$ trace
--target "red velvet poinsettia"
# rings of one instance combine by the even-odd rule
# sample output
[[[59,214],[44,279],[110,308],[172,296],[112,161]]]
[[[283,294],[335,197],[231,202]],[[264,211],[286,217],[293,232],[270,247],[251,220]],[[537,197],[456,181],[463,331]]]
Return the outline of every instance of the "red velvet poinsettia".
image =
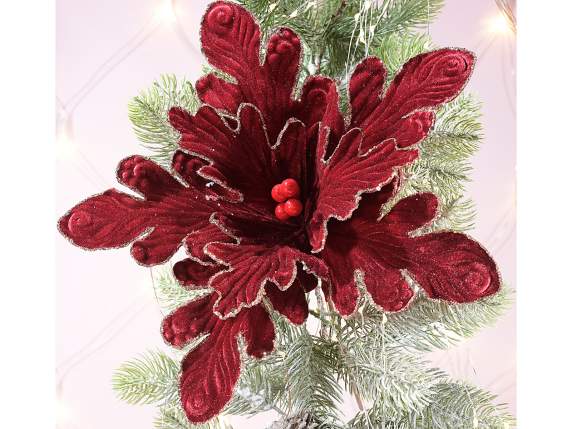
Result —
[[[323,76],[309,76],[295,99],[301,51],[300,39],[289,29],[281,28],[269,38],[263,60],[260,56],[261,31],[248,11],[233,3],[215,2],[209,6],[202,23],[201,38],[204,52],[211,65],[235,79],[232,83],[211,73],[197,81],[197,91],[204,105],[193,115],[177,107],[170,110],[169,121],[181,133],[180,150],[175,152],[170,173],[144,157],[134,156],[121,161],[117,172],[118,180],[140,196],[135,196],[112,189],[81,202],[59,220],[59,230],[75,244],[91,250],[132,245],[131,252],[136,261],[146,266],[164,263],[184,244],[189,257],[174,264],[174,275],[186,287],[209,288],[212,293],[177,310],[163,321],[163,337],[176,348],[205,333],[208,337],[187,355],[182,365],[180,390],[183,407],[192,423],[205,421],[218,413],[230,399],[241,368],[237,337],[243,336],[250,356],[259,357],[273,349],[274,329],[262,298],[293,323],[302,324],[309,313],[305,293],[313,289],[321,278],[327,295],[341,315],[348,316],[355,312],[359,295],[356,279],[361,277],[374,303],[388,312],[403,309],[414,295],[403,276],[406,272],[430,297],[456,302],[469,302],[497,292],[500,281],[495,263],[480,245],[462,233],[440,232],[418,236],[411,233],[432,221],[438,208],[436,197],[430,194],[413,195],[399,202],[379,220],[380,208],[397,189],[400,170],[419,156],[414,146],[426,137],[435,120],[434,109],[458,95],[472,72],[473,54],[460,49],[440,49],[411,58],[385,89],[386,70],[380,60],[371,56],[357,66],[349,82],[350,117],[345,120],[339,108],[336,82]]]

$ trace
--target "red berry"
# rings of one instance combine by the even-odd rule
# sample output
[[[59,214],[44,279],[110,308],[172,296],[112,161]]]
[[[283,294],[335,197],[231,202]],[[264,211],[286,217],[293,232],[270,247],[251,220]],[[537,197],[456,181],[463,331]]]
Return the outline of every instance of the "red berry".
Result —
[[[289,199],[284,203],[284,210],[287,214],[289,216],[294,217],[300,215],[302,212],[303,207],[301,202],[297,199]]]
[[[285,204],[287,203],[281,203],[276,206],[275,211],[275,215],[278,219],[282,221],[286,221],[290,217],[288,213],[285,210]]]
[[[282,194],[287,198],[291,198],[298,197],[300,194],[300,188],[296,180],[291,178],[289,178],[284,180],[281,184],[282,188]]]
[[[283,194],[284,190],[284,188],[279,183],[272,188],[271,195],[274,201],[281,203],[287,200],[287,197]]]

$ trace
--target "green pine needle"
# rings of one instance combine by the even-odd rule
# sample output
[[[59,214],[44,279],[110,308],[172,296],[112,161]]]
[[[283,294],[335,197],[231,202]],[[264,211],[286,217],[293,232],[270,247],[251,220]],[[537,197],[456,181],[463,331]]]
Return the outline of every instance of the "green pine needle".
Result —
[[[172,156],[178,146],[179,134],[168,122],[168,112],[171,107],[181,107],[193,113],[198,109],[199,102],[192,83],[184,79],[179,81],[174,75],[162,75],[149,90],[143,92],[129,103],[129,118],[132,122],[135,134],[144,146],[153,152],[152,158],[169,169]]]
[[[170,403],[176,401],[178,397],[178,376],[180,366],[178,362],[159,351],[149,352],[141,356],[123,364],[116,370],[113,376],[112,383],[113,388],[120,399],[132,404]]]

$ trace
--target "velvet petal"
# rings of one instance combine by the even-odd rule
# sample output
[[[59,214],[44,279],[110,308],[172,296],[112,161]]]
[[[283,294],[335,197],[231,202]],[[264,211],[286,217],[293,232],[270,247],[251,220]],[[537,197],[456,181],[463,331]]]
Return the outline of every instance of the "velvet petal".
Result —
[[[306,79],[302,88],[300,100],[295,102],[294,112],[294,116],[302,121],[308,129],[317,124],[322,120],[330,103],[329,98],[333,87],[335,91],[335,83],[332,79],[322,76],[312,75]]]
[[[187,118],[181,127],[180,113],[179,109],[171,109],[170,118],[172,123],[177,123],[182,131],[180,146],[185,150],[208,161],[208,165],[202,167],[198,170],[198,174],[227,190],[226,199],[235,202],[242,202],[256,210],[271,214],[275,206],[269,197],[271,188],[280,180],[272,163],[272,151],[267,136],[264,123],[259,110],[254,105],[244,104],[238,109],[239,127],[234,131],[213,107],[207,106],[201,107],[196,114]]]
[[[183,361],[179,387],[181,402],[187,416],[192,423],[205,422],[219,413],[230,399],[240,373],[240,355],[237,342],[237,335],[243,335],[246,345],[246,352],[253,357],[259,358],[272,351],[275,334],[272,322],[265,309],[259,306],[243,311],[239,316],[226,320],[221,320],[212,313],[212,306],[217,295],[213,294],[191,302],[178,309],[164,319],[162,327],[163,338],[178,349],[190,341],[204,334],[208,334],[207,338],[187,354]]]
[[[284,291],[278,288],[275,284],[268,282],[265,287],[266,295],[270,301],[274,310],[275,310],[285,316],[291,323],[299,325],[303,323],[308,318],[309,311],[304,288],[302,284],[298,272],[298,274],[294,282],[289,288]]]
[[[290,29],[282,28],[269,37],[264,64],[260,58],[260,28],[250,13],[242,7],[234,3],[219,1],[210,5],[204,17],[201,29],[201,40],[203,51],[210,64],[231,76],[235,79],[241,94],[232,87],[228,92],[228,85],[219,84],[213,85],[212,77],[208,84],[209,91],[205,90],[205,84],[201,82],[198,92],[204,102],[218,98],[217,105],[232,109],[239,101],[254,104],[259,108],[267,125],[270,141],[274,143],[287,118],[292,116],[293,102],[292,98],[299,69],[301,46],[298,36]]]
[[[294,281],[296,272],[296,262],[301,262],[312,272],[321,277],[326,277],[327,269],[320,259],[289,246],[275,244],[251,243],[242,242],[238,244],[214,243],[207,245],[206,252],[219,263],[226,265],[228,269],[215,276],[211,279],[210,286],[219,293],[220,299],[215,306],[214,311],[224,319],[237,313],[242,307],[250,307],[260,302],[263,296],[265,282],[270,281],[283,290],[291,286]]]
[[[434,116],[429,114],[419,114],[412,119],[408,116],[418,111],[433,110],[456,97],[464,87],[473,69],[474,57],[472,53],[458,49],[445,48],[418,55],[407,62],[393,80],[384,95],[382,93],[385,70],[380,61],[374,58],[368,58],[358,65],[350,81],[350,99],[352,107],[352,127],[360,127],[365,133],[364,148],[370,148],[388,139],[395,139],[398,146],[403,147],[419,142],[426,135],[434,120]]]
[[[207,288],[211,277],[223,269],[224,268],[213,264],[211,265],[204,265],[192,259],[186,258],[174,264],[173,271],[176,279],[184,286],[188,288]]]
[[[362,151],[363,133],[358,129],[352,129],[342,137],[338,146],[332,156],[327,160],[321,160],[321,174],[319,174],[318,192],[315,209],[308,227],[308,232],[310,243],[314,251],[319,251],[323,248],[327,233],[327,223],[330,218],[342,220],[347,219],[357,207],[362,193],[374,192],[389,181],[394,176],[397,169],[413,161],[417,155],[417,151],[398,150],[393,142],[389,142],[375,147],[366,152]]]
[[[350,220],[343,222],[333,221],[330,226],[328,239],[322,255],[330,270],[331,299],[341,315],[349,315],[354,311],[357,291],[354,276],[359,273],[374,303],[388,311],[398,311],[405,307],[413,295],[401,272],[405,269],[430,297],[455,302],[470,302],[496,292],[500,286],[499,275],[495,263],[481,246],[464,234],[449,232],[433,233],[416,237],[411,236],[412,232],[429,223],[437,213],[437,198],[431,194],[419,194],[408,197],[397,203],[387,215],[378,220],[380,206],[388,199],[381,193],[366,195]]]
[[[117,173],[119,181],[145,197],[141,199],[112,189],[79,203],[60,219],[58,224],[61,232],[75,244],[88,249],[102,249],[126,246],[147,232],[146,236],[133,243],[132,255],[139,263],[150,266],[164,262],[174,254],[188,234],[193,231],[198,232],[209,224],[209,217],[216,208],[211,201],[206,200],[200,189],[184,186],[158,165],[151,161],[139,156],[134,156],[121,161]]]
[[[500,277],[495,263],[485,250],[475,241],[463,234],[452,232],[439,232],[415,238],[409,244],[410,254],[415,256],[410,261],[407,267],[412,276],[426,292],[431,297],[459,303],[470,302],[495,293],[500,289]]]

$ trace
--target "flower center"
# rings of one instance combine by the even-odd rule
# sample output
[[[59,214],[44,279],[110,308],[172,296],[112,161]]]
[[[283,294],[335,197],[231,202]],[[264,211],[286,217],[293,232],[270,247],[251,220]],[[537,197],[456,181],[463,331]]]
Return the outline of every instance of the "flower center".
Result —
[[[300,200],[298,199],[300,195],[300,189],[299,185],[295,179],[288,178],[273,187],[271,193],[272,199],[278,203],[275,209],[275,215],[279,220],[284,221],[288,220],[291,217],[299,216],[302,212],[303,206]]]

